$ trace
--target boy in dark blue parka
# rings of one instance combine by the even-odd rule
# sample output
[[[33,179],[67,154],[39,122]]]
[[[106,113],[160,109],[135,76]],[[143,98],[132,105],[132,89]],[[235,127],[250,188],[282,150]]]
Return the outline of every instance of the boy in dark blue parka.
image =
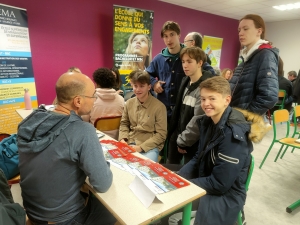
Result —
[[[243,207],[245,203],[246,195],[245,184],[251,159],[251,153],[253,149],[252,143],[248,136],[250,129],[250,125],[245,119],[243,114],[229,106],[231,98],[231,92],[229,83],[223,78],[218,76],[203,81],[200,85],[200,90],[201,106],[206,114],[198,117],[196,121],[199,128],[199,144],[198,151],[194,158],[181,169],[180,168],[179,174],[207,191],[207,195],[201,196],[195,219],[195,224],[200,225],[232,225],[237,221],[238,213]]]

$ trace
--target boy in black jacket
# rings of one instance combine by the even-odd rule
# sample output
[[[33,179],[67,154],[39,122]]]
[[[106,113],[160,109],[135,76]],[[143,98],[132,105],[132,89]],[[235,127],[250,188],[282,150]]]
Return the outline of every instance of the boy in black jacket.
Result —
[[[206,56],[204,52],[201,48],[197,47],[190,47],[181,49],[180,55],[182,66],[186,76],[182,80],[180,87],[178,91],[176,102],[169,125],[168,134],[169,143],[168,148],[168,163],[173,164],[179,164],[184,156],[184,162],[186,163],[192,159],[195,154],[197,150],[198,142],[194,143],[191,147],[183,149],[177,147],[176,141],[178,136],[181,132],[185,130],[187,125],[194,115],[200,115],[205,114],[201,108],[200,103],[200,99],[199,84],[206,79],[214,76],[209,72],[202,69],[203,63],[207,62],[206,61]]]

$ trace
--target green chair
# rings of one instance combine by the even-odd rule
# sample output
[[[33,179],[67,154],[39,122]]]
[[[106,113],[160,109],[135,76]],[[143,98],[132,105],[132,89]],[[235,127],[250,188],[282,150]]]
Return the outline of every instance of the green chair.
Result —
[[[279,89],[278,96],[278,101],[275,105],[275,107],[278,107],[280,109],[284,109],[286,96],[286,91],[284,90]]]
[[[281,144],[281,147],[274,161],[275,162],[276,162],[282,150],[283,146],[290,146],[296,148],[300,148],[300,144],[296,143],[297,138],[291,137],[289,137],[290,122],[289,117],[289,112],[285,109],[282,109],[274,111],[273,116],[273,131],[274,133],[272,142],[264,158],[259,167],[261,169],[266,159],[274,144],[275,143],[277,142]],[[276,128],[278,123],[281,123],[285,121],[287,126],[286,131],[287,129],[286,134],[284,138],[281,138],[277,139],[276,132]]]
[[[248,172],[248,176],[246,181],[245,186],[246,191],[248,191],[250,182],[251,180],[252,175],[254,167],[254,158],[251,154],[251,162]],[[240,210],[238,217],[238,225],[243,225],[242,220],[242,213]]]
[[[300,117],[300,105],[296,105],[294,108],[293,118],[294,126],[294,131],[292,135],[293,138],[297,135],[298,140],[300,137],[300,131],[298,131],[298,128],[297,117]],[[282,159],[285,153],[289,146],[286,146],[286,147],[280,158]],[[295,148],[294,146],[291,152],[293,153]]]

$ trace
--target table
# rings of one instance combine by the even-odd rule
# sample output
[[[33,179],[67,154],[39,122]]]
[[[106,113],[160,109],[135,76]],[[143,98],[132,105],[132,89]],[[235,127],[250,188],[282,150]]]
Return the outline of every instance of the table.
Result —
[[[32,113],[33,112],[32,108],[31,110],[21,109],[17,109],[16,111],[22,118],[23,119],[24,119]]]
[[[156,196],[163,202],[154,201],[149,208],[145,207],[129,188],[130,183],[136,178],[128,172],[119,169],[111,165],[111,170],[113,174],[113,181],[112,185],[108,191],[104,193],[99,193],[91,187],[87,180],[87,187],[115,217],[121,224],[133,225],[138,224],[148,224],[165,216],[180,208],[184,207],[183,214],[183,224],[190,224],[190,215],[192,206],[191,202],[206,194],[205,190],[191,183],[188,186]],[[143,156],[138,153],[133,153],[142,158]]]

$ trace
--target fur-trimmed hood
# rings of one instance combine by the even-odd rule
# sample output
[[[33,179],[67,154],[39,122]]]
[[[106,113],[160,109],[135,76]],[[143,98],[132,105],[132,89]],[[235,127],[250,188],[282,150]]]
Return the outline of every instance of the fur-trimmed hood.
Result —
[[[258,143],[261,141],[268,131],[272,129],[272,126],[267,126],[264,121],[263,116],[257,114],[243,109],[238,108],[234,108],[237,110],[241,112],[244,116],[247,121],[251,123],[251,129],[249,134],[249,138],[252,142],[257,143]]]

